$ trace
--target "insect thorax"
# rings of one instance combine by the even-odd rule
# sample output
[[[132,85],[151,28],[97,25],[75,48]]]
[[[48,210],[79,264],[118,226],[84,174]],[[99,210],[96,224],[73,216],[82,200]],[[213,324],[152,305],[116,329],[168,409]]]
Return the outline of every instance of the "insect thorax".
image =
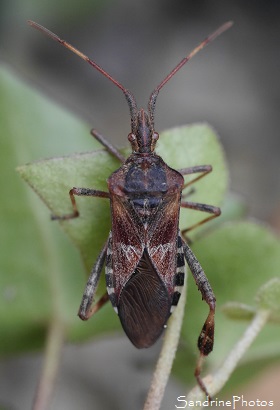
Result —
[[[149,202],[151,208],[156,208],[162,199],[170,196],[180,194],[184,183],[184,179],[180,173],[166,165],[162,158],[154,153],[144,154],[133,153],[127,160],[124,165],[112,174],[108,181],[108,185],[109,191],[112,197],[115,195],[122,197],[132,202],[136,209],[140,209],[145,206]]]

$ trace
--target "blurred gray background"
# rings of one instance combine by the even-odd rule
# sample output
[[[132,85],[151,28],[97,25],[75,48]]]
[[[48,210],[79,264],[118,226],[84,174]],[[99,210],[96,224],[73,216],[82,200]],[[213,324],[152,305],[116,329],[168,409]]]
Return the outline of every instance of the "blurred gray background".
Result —
[[[64,38],[92,58],[134,94],[139,104],[145,106],[151,91],[176,64],[210,33],[227,20],[234,20],[234,26],[199,54],[178,73],[161,92],[158,98],[156,114],[157,132],[169,127],[200,121],[207,121],[216,129],[224,145],[231,173],[231,190],[240,194],[248,206],[250,215],[269,222],[276,221],[280,212],[280,187],[279,168],[280,137],[279,128],[280,96],[279,70],[280,58],[280,2],[259,0],[254,2],[228,1],[142,0],[96,1],[32,1],[0,0],[0,59],[26,81],[82,118],[118,145],[125,145],[129,127],[128,108],[121,92],[87,64],[26,24],[27,19],[35,20]],[[99,409],[106,408],[139,409],[152,373],[147,363],[138,364],[141,355],[131,347],[122,349],[122,339],[97,343],[93,346],[70,348],[66,351],[53,409]],[[40,368],[40,357],[33,356],[0,363],[0,404],[12,403],[14,409],[28,410]],[[174,397],[183,390],[171,385],[172,394],[167,394],[163,409],[174,409]],[[101,359],[89,371],[86,366],[88,356]],[[123,358],[123,367],[116,368],[113,364],[115,355]],[[151,349],[151,362],[155,360],[157,351],[157,347]],[[126,407],[119,407],[123,395],[127,395]],[[11,396],[8,389],[11,385],[18,393]],[[96,406],[89,405],[94,394]],[[77,396],[76,391],[81,391],[81,397]]]

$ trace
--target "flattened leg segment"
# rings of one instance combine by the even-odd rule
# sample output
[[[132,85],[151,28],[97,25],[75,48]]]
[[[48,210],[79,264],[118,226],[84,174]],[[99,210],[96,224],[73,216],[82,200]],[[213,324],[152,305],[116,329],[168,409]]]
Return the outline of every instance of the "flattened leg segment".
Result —
[[[202,366],[203,358],[209,354],[213,350],[214,340],[214,320],[216,300],[215,296],[208,280],[200,264],[190,248],[187,244],[183,242],[184,255],[200,292],[201,292],[203,300],[205,300],[209,307],[209,313],[205,322],[202,329],[198,339],[198,346],[200,353],[200,357],[197,364],[195,371],[195,375],[198,383],[207,396],[208,394],[207,390],[200,376]]]
[[[214,295],[213,291],[203,269],[188,245],[183,242],[184,254],[190,269],[200,292],[201,292],[203,300],[205,300],[208,305],[210,310],[207,318],[200,334],[198,342],[198,347],[202,354],[207,355],[212,351],[214,342],[214,319],[216,299]]]

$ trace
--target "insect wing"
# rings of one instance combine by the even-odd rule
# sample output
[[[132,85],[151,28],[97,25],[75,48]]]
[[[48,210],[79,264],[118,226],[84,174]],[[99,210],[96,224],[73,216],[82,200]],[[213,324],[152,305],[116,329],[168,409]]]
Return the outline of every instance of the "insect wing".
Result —
[[[117,299],[129,278],[135,270],[143,254],[144,248],[144,244],[141,235],[141,223],[138,216],[132,207],[123,197],[113,196],[111,204],[113,217],[112,224],[112,264],[114,279],[114,286]]]
[[[118,311],[121,322],[124,330],[131,341],[137,348],[145,348],[149,347],[155,343],[163,331],[166,323],[170,314],[170,303],[166,287],[158,275],[146,250],[145,250],[134,273],[131,277],[122,291],[119,302]]]
[[[159,276],[167,288],[169,294],[172,294],[174,289],[174,274],[176,271],[176,264],[177,242],[178,233],[179,211],[180,191],[170,198],[165,198],[161,206],[161,210],[157,213],[150,232],[149,245],[148,249],[153,265],[155,266]]]

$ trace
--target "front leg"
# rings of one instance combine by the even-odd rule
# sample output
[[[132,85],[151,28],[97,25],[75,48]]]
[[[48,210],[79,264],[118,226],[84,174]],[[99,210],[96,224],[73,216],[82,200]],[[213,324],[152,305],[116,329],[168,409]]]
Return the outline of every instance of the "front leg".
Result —
[[[183,248],[185,257],[192,274],[198,287],[198,288],[202,295],[203,300],[205,300],[209,307],[209,313],[205,322],[202,329],[198,339],[198,347],[200,352],[200,356],[195,370],[195,376],[199,385],[204,392],[209,396],[207,389],[202,380],[200,376],[204,357],[208,355],[213,349],[214,341],[214,317],[215,313],[216,299],[210,284],[200,264],[193,253],[189,246],[183,241]]]
[[[112,154],[115,157],[122,163],[124,163],[126,159],[119,151],[116,147],[111,144],[106,138],[96,131],[97,130],[92,129],[91,132],[92,136],[104,146],[108,152]]]
[[[103,198],[110,198],[110,194],[108,192],[96,190],[88,188],[79,188],[73,187],[69,192],[70,199],[72,204],[73,212],[69,214],[58,216],[60,215],[51,215],[51,219],[54,220],[66,220],[75,218],[79,216],[79,212],[77,206],[76,200],[75,199],[75,195],[78,196],[91,196]]]

